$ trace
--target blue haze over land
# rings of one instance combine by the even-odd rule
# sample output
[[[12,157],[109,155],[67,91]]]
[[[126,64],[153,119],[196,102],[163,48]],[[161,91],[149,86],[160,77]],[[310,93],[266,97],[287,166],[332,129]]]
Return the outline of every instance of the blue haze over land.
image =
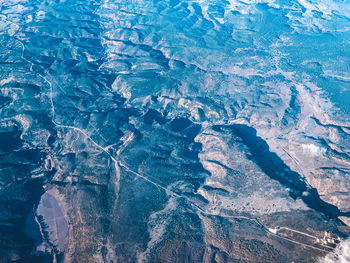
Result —
[[[206,0],[130,0],[8,0],[0,2],[0,262],[273,262],[339,262],[349,260],[350,205],[350,2],[337,0],[241,0],[214,1]]]

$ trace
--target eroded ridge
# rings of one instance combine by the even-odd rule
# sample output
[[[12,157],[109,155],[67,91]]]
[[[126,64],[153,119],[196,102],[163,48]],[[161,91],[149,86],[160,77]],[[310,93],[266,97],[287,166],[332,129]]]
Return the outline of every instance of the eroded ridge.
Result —
[[[187,260],[193,262],[256,262],[257,257],[264,262],[313,262],[335,248],[350,232],[345,224],[349,219],[349,126],[345,107],[340,103],[347,96],[346,39],[347,6],[340,3],[301,1],[294,2],[266,1],[237,2],[233,1],[72,1],[26,1],[11,0],[0,3],[0,90],[0,235],[0,261],[71,262],[170,262]],[[336,69],[332,58],[339,58]]]

